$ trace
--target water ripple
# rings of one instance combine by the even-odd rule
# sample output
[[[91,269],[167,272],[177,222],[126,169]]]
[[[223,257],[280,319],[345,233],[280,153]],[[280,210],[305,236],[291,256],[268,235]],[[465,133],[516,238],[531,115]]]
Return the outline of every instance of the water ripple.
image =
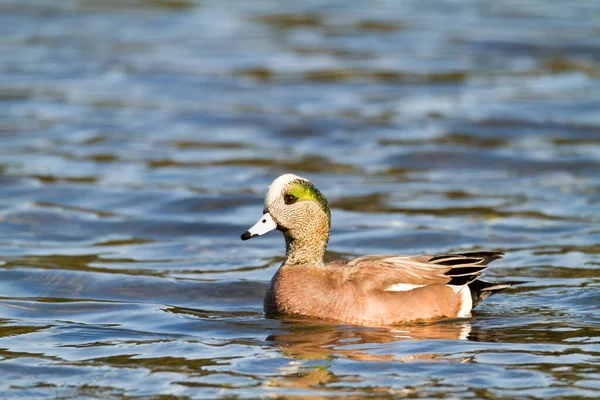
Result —
[[[484,5],[477,1],[381,2],[367,6],[357,2],[223,2],[188,0],[75,1],[0,1],[0,201],[0,398],[151,398],[283,397],[598,398],[600,191],[600,82],[597,5],[589,0],[550,5],[540,0]],[[326,260],[376,253],[434,253],[490,249],[507,253],[485,273],[489,279],[526,281],[481,304],[469,319],[379,328],[340,325],[294,317],[267,320],[262,313],[263,294],[284,256],[284,240],[274,233],[246,246],[238,238],[261,215],[265,190],[274,177],[289,171],[313,179],[332,205],[333,230]]]

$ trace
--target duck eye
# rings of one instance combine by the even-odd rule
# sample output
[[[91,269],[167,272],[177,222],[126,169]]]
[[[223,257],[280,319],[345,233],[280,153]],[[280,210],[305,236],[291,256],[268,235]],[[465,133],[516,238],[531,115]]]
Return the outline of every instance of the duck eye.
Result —
[[[290,205],[290,204],[294,204],[297,200],[297,199],[294,195],[288,194],[284,196],[284,200],[285,204]]]

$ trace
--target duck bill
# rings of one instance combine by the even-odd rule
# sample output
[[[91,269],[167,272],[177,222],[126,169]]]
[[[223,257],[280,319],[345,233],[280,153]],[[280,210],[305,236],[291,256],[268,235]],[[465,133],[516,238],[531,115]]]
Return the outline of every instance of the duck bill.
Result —
[[[262,235],[276,229],[277,225],[269,213],[265,213],[259,220],[258,222],[240,236],[242,240],[247,240],[252,238],[258,236]]]

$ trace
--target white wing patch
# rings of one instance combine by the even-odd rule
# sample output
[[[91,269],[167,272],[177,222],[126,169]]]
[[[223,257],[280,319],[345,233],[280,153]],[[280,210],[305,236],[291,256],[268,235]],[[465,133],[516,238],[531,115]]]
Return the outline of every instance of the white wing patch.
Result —
[[[419,285],[403,283],[398,283],[400,284],[394,284],[384,290],[387,291],[408,291],[425,286],[427,285]]]

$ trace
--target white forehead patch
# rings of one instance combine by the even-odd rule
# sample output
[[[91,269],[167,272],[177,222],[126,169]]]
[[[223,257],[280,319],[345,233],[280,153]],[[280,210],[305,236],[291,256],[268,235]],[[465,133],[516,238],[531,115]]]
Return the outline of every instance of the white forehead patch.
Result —
[[[268,192],[266,196],[265,203],[267,205],[274,201],[282,192],[286,185],[295,180],[301,180],[308,181],[307,179],[293,174],[284,174],[275,179],[269,187]]]

